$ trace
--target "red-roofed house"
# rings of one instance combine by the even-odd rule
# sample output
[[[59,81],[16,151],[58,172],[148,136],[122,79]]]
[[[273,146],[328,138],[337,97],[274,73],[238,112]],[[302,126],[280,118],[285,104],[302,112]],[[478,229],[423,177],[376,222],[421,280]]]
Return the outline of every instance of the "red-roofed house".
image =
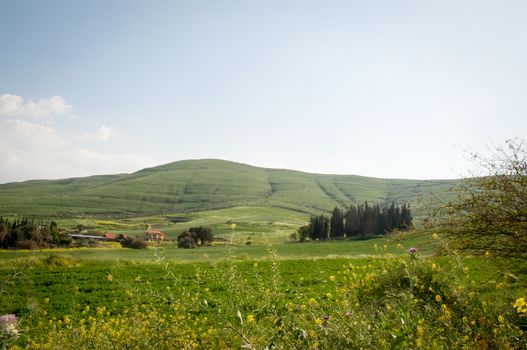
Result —
[[[161,231],[152,229],[150,224],[149,224],[147,229],[145,232],[145,239],[151,241],[160,241],[164,240],[164,235]]]
[[[104,237],[109,240],[115,240],[117,237],[117,235],[113,233],[108,232],[103,235],[103,237]]]

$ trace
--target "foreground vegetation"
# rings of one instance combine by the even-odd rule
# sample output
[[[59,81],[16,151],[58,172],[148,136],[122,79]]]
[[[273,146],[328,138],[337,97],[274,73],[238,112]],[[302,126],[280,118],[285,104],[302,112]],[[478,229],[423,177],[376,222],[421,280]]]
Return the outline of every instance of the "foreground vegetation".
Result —
[[[199,255],[204,262],[174,263],[161,251],[150,249],[151,259],[140,262],[87,260],[46,252],[25,257],[23,252],[10,252],[9,265],[0,269],[2,288],[1,311],[18,315],[20,337],[8,340],[11,348],[50,349],[211,348],[297,348],[330,349],[353,348],[426,348],[430,349],[481,348],[519,349],[527,346],[525,308],[519,307],[527,285],[523,266],[504,273],[502,262],[491,257],[471,258],[423,256],[419,245],[415,253],[409,253],[409,244],[417,243],[411,238],[403,241],[382,239],[368,242],[370,257],[285,260],[271,247],[267,247],[267,254],[256,261],[251,256],[242,261],[236,259],[208,260],[196,250],[184,252]],[[290,246],[325,246],[337,243],[305,243]]]

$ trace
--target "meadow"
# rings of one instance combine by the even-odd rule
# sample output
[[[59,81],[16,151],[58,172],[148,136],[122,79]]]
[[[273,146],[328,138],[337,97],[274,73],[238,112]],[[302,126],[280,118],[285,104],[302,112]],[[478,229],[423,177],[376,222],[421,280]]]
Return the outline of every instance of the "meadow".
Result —
[[[426,349],[479,348],[519,349],[526,346],[526,306],[520,304],[527,284],[524,273],[514,273],[503,261],[490,257],[434,256],[438,249],[446,249],[440,238],[430,232],[414,232],[360,241],[293,243],[273,243],[258,245],[215,246],[184,250],[165,244],[142,250],[129,250],[111,246],[87,249],[2,252],[0,309],[4,312],[18,314],[20,337],[8,341],[10,348],[49,349],[165,349],[234,348],[265,349],[420,348]],[[417,248],[415,253],[408,252],[411,247]]]

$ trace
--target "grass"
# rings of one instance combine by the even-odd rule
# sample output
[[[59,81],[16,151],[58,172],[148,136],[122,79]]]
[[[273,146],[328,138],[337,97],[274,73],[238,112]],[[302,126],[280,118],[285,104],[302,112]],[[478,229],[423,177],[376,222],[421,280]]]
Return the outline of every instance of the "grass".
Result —
[[[157,245],[145,250],[136,250],[120,247],[117,243],[102,244],[101,248],[46,249],[38,251],[12,251],[0,250],[0,260],[7,261],[30,257],[44,257],[64,254],[72,258],[93,261],[154,261],[160,257],[168,260],[182,262],[211,261],[217,261],[229,259],[238,260],[259,260],[272,258],[281,260],[302,259],[341,258],[352,258],[373,256],[381,253],[392,254],[396,256],[405,255],[408,248],[416,246],[421,254],[432,254],[437,247],[437,242],[433,241],[429,233],[419,231],[365,240],[294,243],[287,243],[270,241],[266,244],[257,244],[245,245],[243,241],[245,235],[239,233],[236,229],[234,242],[240,241],[242,243],[229,246],[225,244],[201,247],[194,249],[178,249],[175,242],[167,242]],[[237,239],[236,235],[242,235],[242,239]]]
[[[260,256],[263,247],[239,247],[250,255],[242,259],[205,256],[202,249],[184,252],[199,257],[200,262],[187,256],[183,264],[171,258],[171,250],[158,251],[156,256],[149,249],[150,259],[130,260],[115,259],[122,251],[108,260],[83,255],[87,250],[75,250],[69,254],[44,252],[28,257],[25,252],[8,252],[0,271],[1,288],[0,313],[16,313],[22,320],[18,326],[23,336],[8,341],[14,347],[35,349],[144,348],[188,348],[195,349],[240,348],[259,349],[267,347],[317,349],[362,348],[413,348],[436,349],[465,348],[520,348],[526,345],[524,316],[513,308],[513,302],[524,294],[527,281],[524,275],[508,278],[493,258],[477,258],[435,257],[422,255],[427,246],[434,245],[422,234],[397,240],[377,239],[372,241],[278,245]],[[322,257],[324,250],[334,251],[341,246],[356,252],[352,257]],[[410,255],[397,244],[420,244],[417,255]],[[305,249],[297,258],[293,250]]]
[[[306,215],[332,210],[335,206],[346,207],[366,201],[384,203],[394,201],[400,203],[410,202],[418,217],[423,204],[419,197],[429,192],[441,195],[448,194],[457,181],[448,180],[427,181],[417,180],[389,180],[356,176],[312,174],[287,170],[259,168],[243,164],[217,160],[195,160],[176,162],[142,170],[132,174],[111,175],[59,180],[40,180],[0,185],[0,216],[31,215],[50,218],[70,218],[97,217],[101,219],[147,216],[159,213],[178,213],[205,212],[215,209],[238,207],[270,208],[277,207],[297,211]]]

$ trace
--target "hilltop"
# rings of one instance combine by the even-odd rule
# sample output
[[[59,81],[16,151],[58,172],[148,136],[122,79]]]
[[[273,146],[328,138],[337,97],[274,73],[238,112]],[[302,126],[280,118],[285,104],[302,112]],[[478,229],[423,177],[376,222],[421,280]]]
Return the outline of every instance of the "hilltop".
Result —
[[[243,206],[277,207],[309,214],[329,210],[336,206],[342,207],[365,202],[388,203],[392,201],[399,203],[410,203],[418,212],[423,203],[419,200],[431,193],[438,195],[448,194],[458,180],[415,180],[374,178],[354,175],[315,174],[291,170],[262,168],[223,160],[184,160],[144,169],[131,174],[106,175],[56,180],[35,180],[0,185],[0,216],[29,215],[63,217],[94,216],[103,217],[120,217],[150,215],[162,213],[191,212]]]

